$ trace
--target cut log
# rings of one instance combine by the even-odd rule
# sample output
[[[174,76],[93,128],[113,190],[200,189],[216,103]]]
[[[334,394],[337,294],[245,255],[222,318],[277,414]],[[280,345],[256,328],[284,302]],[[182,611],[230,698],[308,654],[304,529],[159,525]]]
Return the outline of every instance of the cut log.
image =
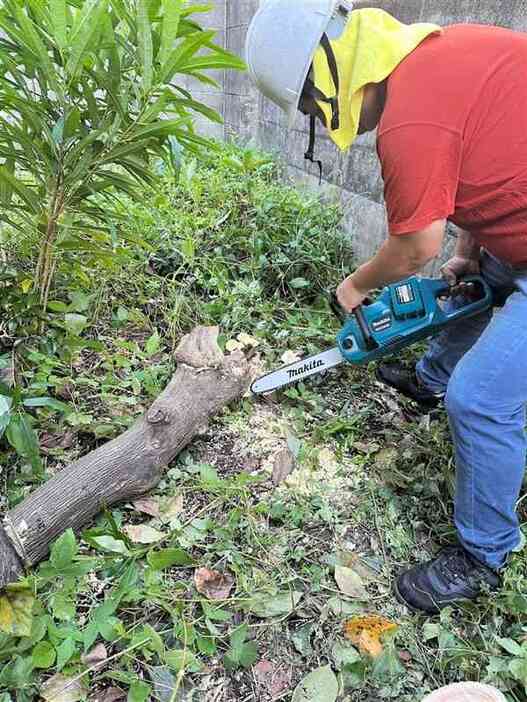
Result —
[[[0,528],[0,589],[17,579],[24,571],[46,557],[51,543],[68,528],[79,529],[105,507],[144,495],[158,483],[166,467],[219,410],[243,394],[249,385],[252,369],[241,351],[224,357],[217,343],[218,328],[199,327],[182,339],[176,351],[177,370],[166,389],[154,402],[148,412],[121,436],[103,445],[65,468],[5,515],[4,526]]]

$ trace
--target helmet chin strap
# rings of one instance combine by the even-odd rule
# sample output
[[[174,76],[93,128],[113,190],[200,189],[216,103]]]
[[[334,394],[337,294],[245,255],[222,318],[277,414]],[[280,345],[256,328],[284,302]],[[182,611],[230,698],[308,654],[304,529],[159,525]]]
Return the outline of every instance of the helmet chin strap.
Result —
[[[325,52],[336,93],[335,97],[328,97],[318,89],[310,78],[307,79],[304,89],[305,94],[315,100],[327,103],[330,105],[332,111],[331,130],[334,131],[338,129],[340,124],[339,105],[338,101],[340,84],[336,59],[328,37],[326,33],[324,33],[321,40],[321,45]],[[321,160],[315,160],[314,152],[316,137],[316,115],[310,115],[309,122],[309,142],[307,151],[305,153],[304,158],[312,163],[316,163],[319,167],[320,174],[319,179],[319,185],[321,185],[322,179],[323,168]],[[326,123],[326,121],[321,110],[319,114],[323,116]]]

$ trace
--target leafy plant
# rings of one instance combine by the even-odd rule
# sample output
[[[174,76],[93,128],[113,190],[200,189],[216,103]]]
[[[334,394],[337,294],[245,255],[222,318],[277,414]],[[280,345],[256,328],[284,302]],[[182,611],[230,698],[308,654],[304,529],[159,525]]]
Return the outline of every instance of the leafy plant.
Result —
[[[247,641],[249,631],[248,626],[244,624],[233,631],[230,637],[230,647],[225,656],[224,662],[227,669],[235,669],[240,667],[249,668],[257,660],[258,652],[256,643],[252,641]]]
[[[75,2],[66,0],[5,0],[0,10],[0,100],[3,108],[0,118],[0,211],[3,221],[19,229],[38,230],[39,257],[34,277],[42,308],[46,307],[53,275],[62,251],[82,251],[88,257],[111,258],[119,243],[115,200],[124,194],[137,198],[140,184],[156,182],[151,159],[164,157],[168,152],[175,160],[182,149],[194,150],[209,143],[195,132],[191,122],[196,111],[210,119],[220,121],[218,113],[194,99],[177,81],[178,75],[187,75],[209,84],[215,82],[203,72],[208,69],[244,69],[244,62],[213,44],[214,31],[203,31],[191,18],[193,14],[209,7],[184,5],[183,0],[79,0]]]
[[[34,396],[32,392],[17,386],[12,388],[5,384],[0,382],[0,440],[4,434],[10,445],[14,448],[18,455],[29,462],[34,472],[39,474],[42,470],[42,464],[39,451],[38,439],[34,430],[34,417],[26,410],[34,408],[46,408],[63,413],[70,411],[68,405],[53,398],[42,396]]]

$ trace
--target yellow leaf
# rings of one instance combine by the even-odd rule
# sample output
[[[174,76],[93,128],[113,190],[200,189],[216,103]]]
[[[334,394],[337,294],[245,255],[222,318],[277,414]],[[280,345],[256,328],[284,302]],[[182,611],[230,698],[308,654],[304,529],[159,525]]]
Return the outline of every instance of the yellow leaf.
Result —
[[[20,286],[24,294],[27,294],[32,287],[33,285],[33,280],[31,279],[24,279],[20,284]]]
[[[397,624],[377,615],[371,615],[353,618],[344,624],[344,632],[347,639],[357,646],[362,653],[366,653],[375,658],[382,654],[383,648],[381,640],[384,635],[393,633],[398,629]]]
[[[34,601],[34,596],[28,588],[15,585],[16,586],[9,586],[6,590],[0,597],[0,631],[4,633],[16,636],[29,636],[31,632],[32,616],[32,612]]]

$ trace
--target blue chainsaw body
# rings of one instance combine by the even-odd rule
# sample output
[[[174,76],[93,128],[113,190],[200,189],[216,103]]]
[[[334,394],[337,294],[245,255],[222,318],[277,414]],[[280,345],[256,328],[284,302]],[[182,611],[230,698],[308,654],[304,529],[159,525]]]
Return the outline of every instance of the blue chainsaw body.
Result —
[[[337,338],[338,345],[344,359],[353,364],[364,364],[397,352],[416,342],[435,336],[448,326],[477,314],[493,306],[493,294],[487,283],[481,278],[476,276],[464,279],[464,283],[470,285],[471,296],[459,295],[455,297],[455,310],[446,309],[445,299],[451,297],[451,288],[444,280],[412,277],[384,288],[379,297],[371,305],[362,305],[360,314],[352,314],[346,321]]]

